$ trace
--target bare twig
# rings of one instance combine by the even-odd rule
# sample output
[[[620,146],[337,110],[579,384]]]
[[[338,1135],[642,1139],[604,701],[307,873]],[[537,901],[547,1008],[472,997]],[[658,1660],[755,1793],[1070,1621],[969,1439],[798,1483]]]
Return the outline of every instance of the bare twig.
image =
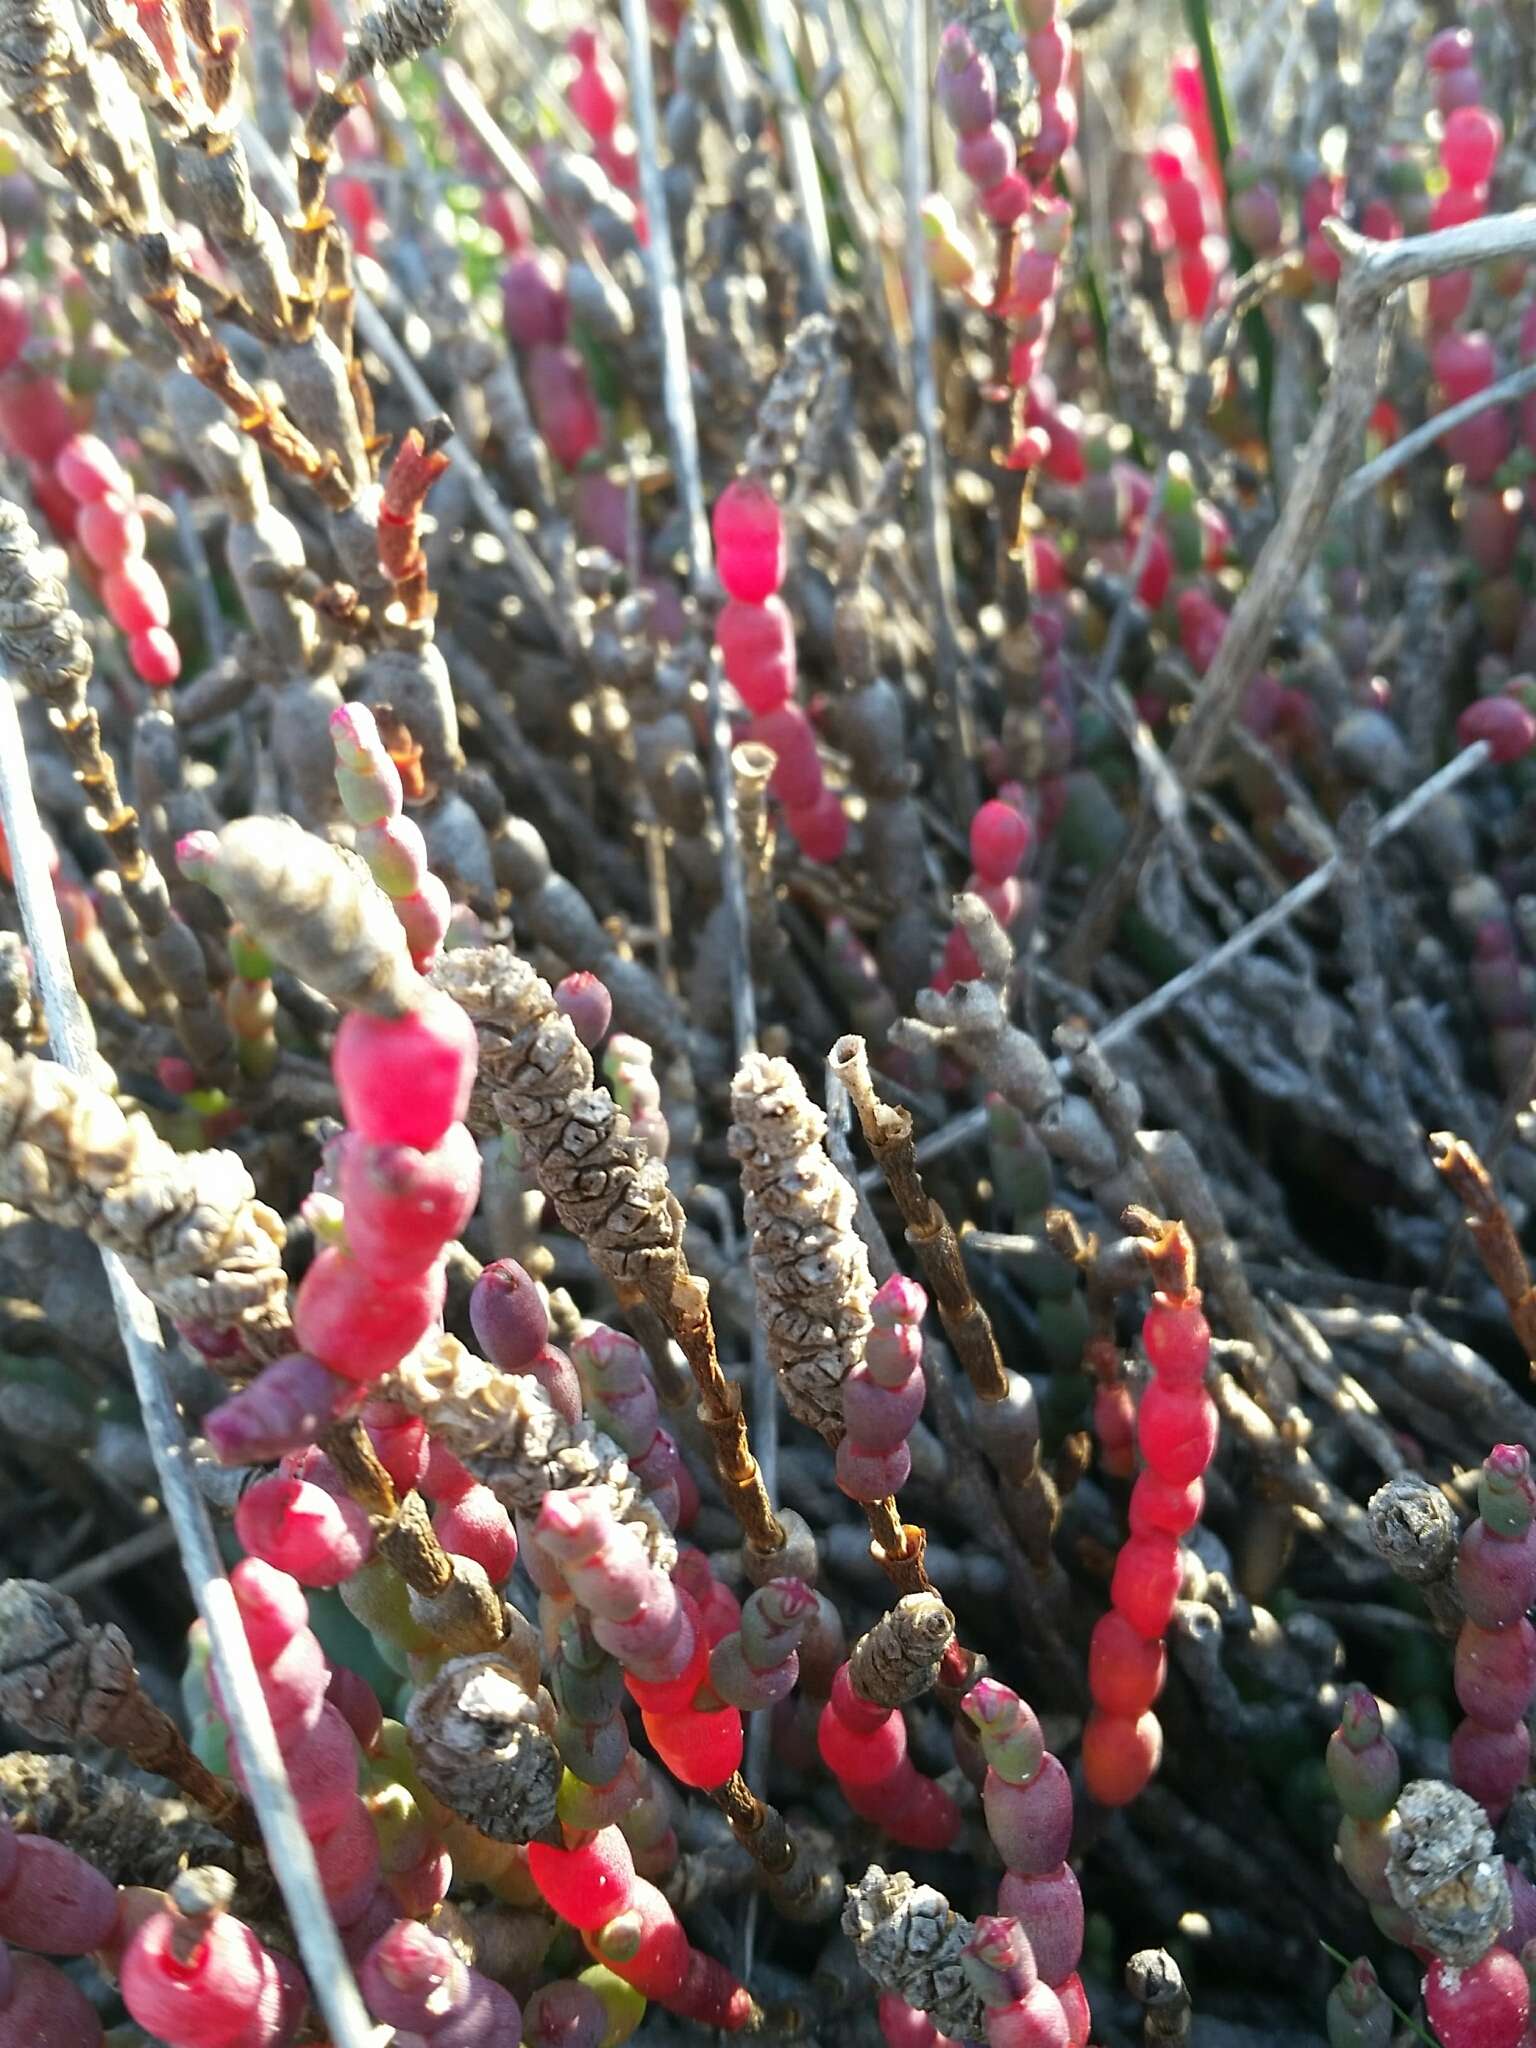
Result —
[[[957,1358],[979,1399],[996,1402],[1006,1394],[1007,1386],[998,1345],[989,1317],[974,1295],[953,1230],[945,1214],[924,1187],[915,1163],[910,1111],[884,1103],[876,1092],[863,1039],[851,1034],[836,1041],[828,1063],[848,1092],[865,1138],[876,1157],[934,1295],[939,1316]]]
[[[1334,512],[1341,512],[1375,489],[1455,427],[1496,405],[1512,403],[1536,388],[1536,364],[1527,364],[1517,371],[1437,413],[1402,436],[1373,460],[1360,466],[1343,483],[1334,504]]]
[[[152,1560],[175,1548],[177,1541],[175,1529],[168,1520],[156,1522],[63,1572],[54,1574],[50,1581],[57,1592],[74,1595],[104,1582],[120,1573]]]
[[[541,182],[523,154],[511,144],[458,62],[431,52],[424,61],[442,87],[447,98],[496,167],[529,206],[547,222],[556,238],[569,241],[573,250],[577,245],[576,238],[568,235],[563,219],[548,205]]]
[[[830,244],[819,170],[781,14],[782,0],[758,0],[758,13],[776,105],[782,144],[808,246],[814,310],[830,310],[832,280]]]
[[[1334,220],[1323,227],[1342,259],[1335,344],[1327,391],[1285,503],[1235,606],[1195,707],[1170,748],[1169,761],[1189,789],[1208,778],[1246,687],[1267,651],[1275,626],[1319,542],[1335,496],[1378,391],[1384,308],[1394,293],[1413,280],[1529,252],[1536,247],[1536,209],[1529,209],[1394,243],[1372,243]],[[1134,895],[1142,868],[1162,829],[1155,809],[1145,795],[1119,859],[1097,884],[1058,963],[1064,977],[1084,983]]]
[[[505,550],[508,566],[558,644],[570,651],[571,621],[562,614],[549,573],[509,513],[469,447],[455,434],[442,445],[465,481],[478,514]],[[364,343],[381,359],[400,386],[412,415],[420,419],[432,418],[441,410],[380,310],[365,296],[358,296],[355,309],[356,326]],[[248,150],[289,208],[298,203],[292,182],[253,123],[242,123],[241,134]]]

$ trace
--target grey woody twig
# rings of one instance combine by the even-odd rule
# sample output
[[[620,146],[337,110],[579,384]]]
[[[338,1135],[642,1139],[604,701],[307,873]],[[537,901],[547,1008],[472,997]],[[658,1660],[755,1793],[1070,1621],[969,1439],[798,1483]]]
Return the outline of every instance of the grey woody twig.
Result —
[[[1330,857],[1210,952],[1169,979],[1094,1034],[1104,1051],[1139,1034],[1149,1024],[1180,1005],[1183,1000],[1326,892],[1338,868],[1337,856]],[[1389,840],[1440,798],[1492,759],[1487,742],[1478,740],[1457,753],[1376,822],[1366,842],[1373,849]],[[982,1134],[987,1113],[980,1109],[964,1113],[918,1142],[916,1157],[921,1166]],[[1064,1057],[1056,1062],[1056,1073],[1065,1078],[1071,1065]],[[865,1186],[879,1184],[876,1170],[864,1175]]]

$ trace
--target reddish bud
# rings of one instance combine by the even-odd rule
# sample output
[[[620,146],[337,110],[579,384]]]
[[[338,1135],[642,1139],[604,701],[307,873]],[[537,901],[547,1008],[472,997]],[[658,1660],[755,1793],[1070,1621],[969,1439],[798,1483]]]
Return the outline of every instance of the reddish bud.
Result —
[[[742,477],[730,484],[715,503],[712,526],[719,576],[730,596],[747,605],[760,605],[782,585],[787,566],[787,537],[782,511],[767,487],[752,477]]]
[[[1464,748],[1478,741],[1486,742],[1495,761],[1504,765],[1523,758],[1536,743],[1536,716],[1515,698],[1504,696],[1490,696],[1478,700],[1465,708],[1457,720],[1457,740]]]

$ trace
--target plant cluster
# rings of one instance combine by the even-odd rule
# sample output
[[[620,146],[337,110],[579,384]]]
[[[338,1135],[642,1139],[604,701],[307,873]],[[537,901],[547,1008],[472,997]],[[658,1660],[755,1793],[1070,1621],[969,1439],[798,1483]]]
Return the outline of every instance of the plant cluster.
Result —
[[[1532,2047],[1536,1944],[1536,1293],[1521,1240],[1536,1200],[1535,36],[1519,8],[1134,9],[1111,0],[875,4],[632,0],[601,14],[261,0],[0,0],[0,2048],[486,2048],[615,2048],[723,2033],[904,2048]]]

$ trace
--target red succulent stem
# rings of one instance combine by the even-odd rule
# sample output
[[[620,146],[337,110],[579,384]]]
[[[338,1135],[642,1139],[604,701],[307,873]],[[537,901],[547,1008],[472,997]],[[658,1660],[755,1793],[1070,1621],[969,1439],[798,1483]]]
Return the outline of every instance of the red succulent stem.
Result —
[[[429,617],[434,604],[427,585],[427,562],[419,539],[421,514],[430,488],[450,464],[442,445],[452,436],[451,422],[440,416],[423,430],[413,427],[404,435],[385,479],[378,520],[378,545],[381,568],[395,586],[395,598],[407,622],[416,623]]]

